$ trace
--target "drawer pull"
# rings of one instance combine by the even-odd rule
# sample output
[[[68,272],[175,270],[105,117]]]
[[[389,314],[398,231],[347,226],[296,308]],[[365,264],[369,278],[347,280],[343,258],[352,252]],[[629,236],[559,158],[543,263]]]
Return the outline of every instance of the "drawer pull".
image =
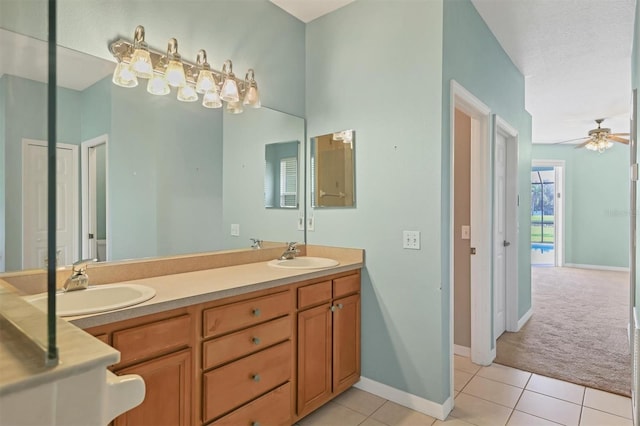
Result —
[[[343,303],[342,305],[341,303],[337,305],[338,309],[343,309]]]
[[[336,308],[335,304],[334,306],[333,304],[330,308],[331,313],[332,312],[335,312]]]
[[[256,421],[252,421],[254,422],[251,422],[251,426],[260,426],[260,423]]]
[[[252,311],[252,315],[255,317],[259,317],[261,314],[261,313],[260,309],[256,308],[255,307]]]
[[[259,374],[255,374],[253,375],[252,376],[252,380],[255,382],[260,382],[261,379]]]
[[[261,341],[259,337],[253,337],[251,340],[254,345],[259,345]]]

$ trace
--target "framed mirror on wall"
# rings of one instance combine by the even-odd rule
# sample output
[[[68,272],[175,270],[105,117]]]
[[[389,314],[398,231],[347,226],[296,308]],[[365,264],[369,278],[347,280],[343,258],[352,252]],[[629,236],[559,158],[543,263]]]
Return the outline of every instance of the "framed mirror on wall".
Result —
[[[311,207],[316,208],[326,208],[355,207],[355,130],[350,129],[313,137],[312,136],[310,146]]]

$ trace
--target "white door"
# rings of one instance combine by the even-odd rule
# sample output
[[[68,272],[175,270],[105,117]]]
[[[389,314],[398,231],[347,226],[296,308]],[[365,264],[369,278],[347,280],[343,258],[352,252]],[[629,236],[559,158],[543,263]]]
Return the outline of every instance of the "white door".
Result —
[[[493,292],[494,296],[494,338],[498,338],[506,329],[506,247],[509,243],[506,239],[506,162],[507,158],[506,153],[506,137],[497,131],[496,135],[495,154],[494,207],[495,205],[494,218],[494,288]]]
[[[47,166],[48,162],[47,143],[42,141],[23,140],[23,269],[45,268],[47,263]],[[56,179],[57,193],[56,265],[67,265],[78,259],[78,240],[77,235],[78,221],[77,202],[78,198],[77,145],[57,144],[56,158],[57,166],[57,175]]]

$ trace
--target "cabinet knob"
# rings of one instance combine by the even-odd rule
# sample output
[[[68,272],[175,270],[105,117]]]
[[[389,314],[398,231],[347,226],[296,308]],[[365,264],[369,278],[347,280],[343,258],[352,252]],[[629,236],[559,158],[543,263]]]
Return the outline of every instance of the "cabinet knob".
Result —
[[[338,309],[343,309],[343,304],[340,303],[336,306],[338,306]]]
[[[253,375],[252,376],[252,380],[255,382],[260,382],[261,379],[259,374],[255,374]]]
[[[332,312],[335,312],[336,308],[335,304],[334,306],[333,304],[330,308],[331,313]]]
[[[259,337],[253,337],[251,340],[253,344],[258,345],[259,345],[261,341]]]
[[[256,421],[252,421],[254,422],[251,422],[251,426],[260,426],[260,423]]]
[[[261,312],[259,308],[254,308],[252,311],[252,315],[255,317],[259,317],[261,314]]]

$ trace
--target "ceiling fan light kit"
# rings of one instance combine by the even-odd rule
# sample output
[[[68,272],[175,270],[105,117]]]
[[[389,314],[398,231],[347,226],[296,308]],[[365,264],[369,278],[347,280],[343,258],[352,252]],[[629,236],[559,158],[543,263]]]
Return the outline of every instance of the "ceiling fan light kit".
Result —
[[[576,148],[580,148],[584,147],[589,150],[602,153],[613,146],[613,142],[616,142],[624,144],[628,144],[629,140],[620,136],[628,136],[628,133],[620,133],[612,134],[610,128],[602,128],[601,124],[605,119],[596,119],[595,122],[597,123],[598,127],[589,131],[588,134],[589,136],[587,140],[582,143],[577,145]]]

